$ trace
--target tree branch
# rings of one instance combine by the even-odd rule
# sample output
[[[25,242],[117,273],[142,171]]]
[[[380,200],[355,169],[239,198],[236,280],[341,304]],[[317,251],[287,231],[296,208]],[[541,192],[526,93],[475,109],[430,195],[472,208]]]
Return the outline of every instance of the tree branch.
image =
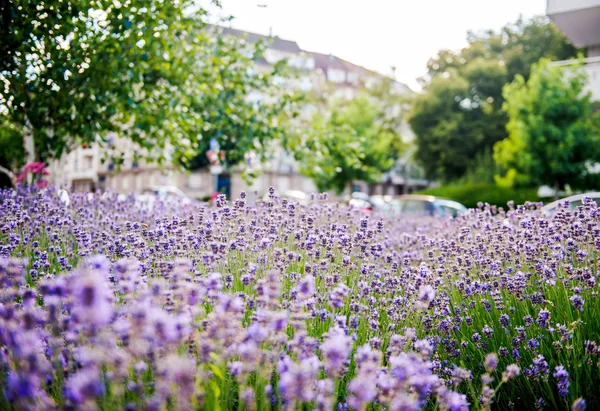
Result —
[[[0,165],[0,173],[2,173],[8,176],[11,182],[12,189],[16,187],[15,181],[16,179],[16,176],[8,169]]]

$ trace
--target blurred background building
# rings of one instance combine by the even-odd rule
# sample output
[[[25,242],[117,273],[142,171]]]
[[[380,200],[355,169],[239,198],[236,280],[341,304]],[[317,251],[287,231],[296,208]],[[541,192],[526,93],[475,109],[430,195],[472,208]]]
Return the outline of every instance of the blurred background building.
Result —
[[[243,180],[240,171],[235,169],[214,175],[207,168],[187,173],[168,168],[162,170],[157,165],[134,161],[134,146],[129,140],[113,140],[118,151],[122,152],[125,160],[118,171],[114,164],[102,161],[104,150],[97,145],[78,148],[50,164],[52,183],[78,191],[109,190],[120,193],[139,193],[157,186],[175,186],[194,199],[210,196],[215,190],[235,195],[242,191],[265,193],[269,186],[275,186],[281,192],[296,190],[308,193],[318,191],[310,179],[300,174],[298,164],[282,147],[274,146],[272,159],[261,165],[261,173],[250,185]],[[290,78],[275,79],[282,82],[283,87],[295,89],[308,93],[318,93],[330,98],[353,99],[362,89],[368,89],[390,78],[330,54],[324,54],[302,50],[296,42],[228,28],[221,28],[223,34],[243,37],[249,43],[264,41],[269,45],[263,57],[257,61],[255,69],[259,72],[267,70],[279,61],[285,59],[288,65],[295,69],[297,75]],[[389,172],[383,174],[379,183],[369,185],[359,182],[354,185],[354,190],[367,192],[371,194],[396,194],[409,193],[426,187],[430,184],[423,176],[421,169],[412,161],[412,153],[408,150]],[[412,92],[408,86],[394,80],[390,83],[394,93],[408,97]],[[407,143],[413,140],[414,136],[406,120],[402,120],[399,133]],[[306,105],[302,114],[306,117],[310,115],[312,108]],[[398,116],[402,116],[402,107],[390,107]],[[249,95],[251,99],[261,100],[264,96],[257,93]]]
[[[592,98],[597,101],[600,101],[600,0],[547,0],[547,15],[576,47],[587,49],[587,58],[583,59],[584,64],[584,68],[588,76],[588,89],[592,94]],[[556,61],[555,65],[572,65],[579,64],[579,60]]]

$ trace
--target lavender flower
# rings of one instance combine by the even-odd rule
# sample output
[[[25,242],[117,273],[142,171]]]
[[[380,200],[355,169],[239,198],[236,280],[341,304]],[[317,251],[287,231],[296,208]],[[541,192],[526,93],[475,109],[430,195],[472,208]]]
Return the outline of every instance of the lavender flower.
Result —
[[[544,328],[548,326],[548,322],[550,318],[550,313],[547,309],[542,309],[538,314],[537,322],[540,326]]]
[[[579,311],[583,311],[584,300],[578,295],[574,295],[569,298],[574,308],[578,310]]]
[[[325,366],[325,369],[330,377],[338,377],[341,375],[349,356],[351,348],[351,340],[342,329],[336,326],[334,329],[329,331],[328,335],[320,346],[320,350],[322,354],[322,358]]]
[[[432,300],[435,298],[435,289],[429,285],[425,285],[420,288],[417,302],[419,307],[423,308],[427,308]]]
[[[508,381],[518,376],[519,376],[521,371],[519,366],[515,364],[511,364],[506,367],[506,368],[502,375],[503,381]]]
[[[493,371],[497,368],[498,362],[498,358],[496,354],[495,353],[491,353],[486,355],[484,363],[485,370],[489,372]]]
[[[582,398],[577,398],[573,403],[572,407],[572,411],[584,411],[586,408],[586,401]]]
[[[532,204],[502,209],[486,204],[455,220],[384,215],[374,211],[367,219],[361,211],[325,201],[322,194],[306,205],[278,197],[273,189],[266,202],[218,197],[214,206],[159,201],[149,208],[107,193],[90,197],[82,193],[70,193],[67,207],[52,190],[36,192],[0,190],[0,361],[5,377],[4,395],[15,409],[94,408],[100,401],[119,408],[177,409],[231,407],[221,396],[234,378],[243,409],[269,408],[364,409],[368,407],[417,410],[435,403],[440,409],[464,410],[473,391],[478,395],[476,407],[490,407],[495,397],[493,385],[502,359],[515,361],[502,372],[502,401],[513,400],[512,408],[544,406],[543,398],[532,404],[523,404],[519,392],[539,393],[546,389],[549,377],[556,380],[553,390],[564,397],[575,396],[595,382],[593,372],[600,356],[599,344],[593,340],[594,317],[582,311],[585,303],[595,306],[598,264],[591,250],[600,250],[600,209],[591,201],[576,211],[561,207],[553,217],[546,217]],[[567,370],[575,362],[589,378],[571,387]],[[567,290],[573,310],[556,305],[556,286]],[[570,360],[550,370],[551,357]],[[573,409],[584,408],[584,399],[574,402]],[[57,378],[59,370],[65,375],[64,386]],[[481,367],[467,368],[483,357]],[[555,323],[557,311],[564,324]]]
[[[564,397],[568,394],[569,390],[568,389],[570,385],[569,379],[569,375],[562,365],[556,367],[553,376],[557,381],[558,390],[560,395]]]

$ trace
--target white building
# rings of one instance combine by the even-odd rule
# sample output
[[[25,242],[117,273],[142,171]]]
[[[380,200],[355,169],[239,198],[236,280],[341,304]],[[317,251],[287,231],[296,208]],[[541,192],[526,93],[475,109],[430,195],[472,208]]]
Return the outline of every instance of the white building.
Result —
[[[588,52],[588,56],[584,61],[585,65],[584,68],[588,76],[588,86],[587,90],[591,91],[593,100],[600,101],[600,0],[547,0],[547,14],[556,25],[576,47],[586,48]],[[577,64],[578,60],[556,62],[557,65],[564,65]]]
[[[133,160],[133,148],[128,140],[120,140],[115,144],[124,155],[125,161],[118,172],[110,162],[102,163],[103,151],[96,145],[76,149],[51,165],[51,182],[78,191],[109,190],[121,193],[139,193],[156,186],[173,184],[192,197],[199,198],[211,195],[216,187],[227,187],[229,192],[235,196],[242,191],[265,193],[269,186],[275,186],[280,193],[289,190],[312,192],[317,190],[311,180],[301,175],[293,158],[280,148],[274,147],[275,154],[272,159],[261,166],[263,172],[250,186],[244,182],[239,172],[234,171],[217,177],[204,170],[187,173],[161,168],[153,164],[138,163]],[[367,88],[381,80],[383,76],[335,56],[305,51],[300,48],[296,42],[277,38],[271,40],[266,36],[223,27],[223,34],[243,37],[247,42],[270,41],[263,59],[256,62],[256,71],[266,70],[281,59],[286,59],[290,65],[298,69],[298,77],[286,80],[286,86],[305,91],[335,90],[332,97],[353,98],[360,89]],[[415,171],[405,159],[398,162],[398,167],[383,176],[380,184],[370,185],[361,184],[361,190],[379,194],[399,194],[427,184],[427,180],[411,178]],[[400,130],[402,136],[409,140],[414,136],[405,121]],[[411,93],[410,89],[404,84],[393,82],[398,93]],[[262,99],[258,93],[249,98]]]

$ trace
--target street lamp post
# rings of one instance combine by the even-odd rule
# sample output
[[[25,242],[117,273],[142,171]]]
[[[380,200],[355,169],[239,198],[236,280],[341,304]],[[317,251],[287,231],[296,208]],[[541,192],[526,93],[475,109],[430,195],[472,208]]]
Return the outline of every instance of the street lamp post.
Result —
[[[223,168],[220,161],[224,156],[224,152],[220,152],[220,147],[216,139],[212,138],[210,141],[210,150],[208,150],[206,154],[208,159],[210,162],[210,172],[214,177],[214,188],[213,193],[219,193],[219,176],[222,172]]]

